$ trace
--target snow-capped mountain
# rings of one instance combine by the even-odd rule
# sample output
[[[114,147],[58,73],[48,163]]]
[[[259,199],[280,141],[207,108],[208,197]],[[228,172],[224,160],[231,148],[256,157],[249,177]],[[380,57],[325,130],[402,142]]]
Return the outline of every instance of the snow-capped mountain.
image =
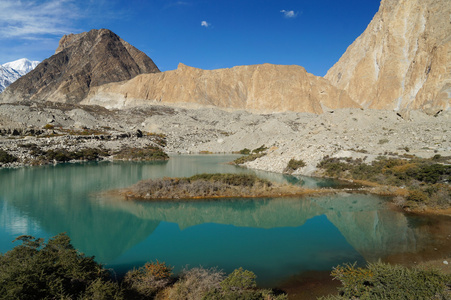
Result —
[[[3,67],[5,67],[13,69],[22,75],[22,76],[34,69],[40,62],[38,61],[31,61],[25,58],[21,59],[3,64]]]
[[[35,68],[39,63],[39,61],[31,61],[25,58],[23,58],[18,60],[0,65],[0,93],[8,86],[22,76],[26,74]]]

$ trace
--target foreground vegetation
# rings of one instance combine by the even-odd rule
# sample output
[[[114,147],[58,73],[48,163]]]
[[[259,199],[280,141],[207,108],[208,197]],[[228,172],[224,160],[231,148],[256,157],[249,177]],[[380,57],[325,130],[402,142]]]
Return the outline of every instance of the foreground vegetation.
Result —
[[[127,199],[155,200],[158,199],[191,199],[229,197],[263,197],[288,196],[301,195],[309,193],[316,193],[319,191],[308,190],[298,186],[277,184],[250,174],[218,174],[201,174],[190,177],[176,178],[167,178],[143,180],[132,186],[126,189],[110,192],[113,193],[118,193]]]
[[[6,253],[0,255],[0,299],[81,299],[112,300],[133,299],[209,299],[224,300],[228,299],[259,300],[283,300],[288,299],[286,294],[266,289],[257,289],[256,276],[253,272],[240,268],[227,275],[223,272],[214,268],[207,269],[202,267],[183,270],[178,276],[173,276],[171,267],[162,262],[147,263],[142,267],[128,271],[123,278],[113,280],[111,272],[95,261],[93,257],[88,257],[74,249],[67,234],[60,234],[46,241],[29,236],[21,236],[16,239],[22,243]],[[376,263],[363,268],[347,264],[335,267],[331,275],[342,284],[339,290],[339,295],[324,297],[326,299],[450,299],[451,275],[446,275],[436,270],[415,268],[409,269],[401,266]]]
[[[93,299],[97,300],[146,299],[249,299],[281,300],[286,299],[286,295],[276,295],[270,290],[261,290],[256,287],[255,274],[247,270],[237,269],[227,276],[221,271],[214,269],[195,268],[183,271],[179,277],[172,277],[172,268],[163,263],[158,262],[146,264],[142,267],[129,271],[122,280],[116,281],[112,279],[112,274],[95,261],[93,257],[88,257],[74,249],[68,236],[63,233],[54,237],[45,243],[43,239],[26,236],[16,238],[23,243],[5,254],[0,255],[0,299]]]
[[[362,159],[340,158],[334,158],[326,157],[316,166],[327,176],[336,178],[357,180],[380,184],[381,185],[401,187],[396,193],[395,203],[400,206],[406,209],[418,209],[428,207],[438,209],[446,209],[451,207],[451,188],[450,184],[451,172],[451,166],[449,163],[449,158],[437,155],[430,159],[423,159],[415,157],[401,158],[390,158],[380,157],[369,164],[363,162]]]
[[[365,268],[359,268],[354,265],[346,264],[341,266],[337,266],[331,273],[335,280],[341,281],[340,295],[323,298],[328,300],[351,299],[434,299],[450,299],[451,295],[451,274],[446,275],[436,270],[431,269],[417,268],[410,269],[397,265],[392,265],[381,263],[370,264]]]

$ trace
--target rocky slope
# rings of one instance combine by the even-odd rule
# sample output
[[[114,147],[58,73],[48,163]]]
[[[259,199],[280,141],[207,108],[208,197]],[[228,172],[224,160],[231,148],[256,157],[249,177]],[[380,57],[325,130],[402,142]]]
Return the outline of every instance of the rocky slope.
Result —
[[[79,34],[71,34],[63,37],[60,42],[55,54],[38,65],[34,70],[15,82],[0,95],[0,102],[11,102],[23,100],[48,100],[60,102],[78,103],[85,98],[91,88],[107,83],[131,79],[139,74],[146,73],[159,72],[158,68],[149,57],[126,42],[109,30],[103,29],[99,30],[93,30]]]
[[[271,112],[291,111],[321,113],[326,109],[331,109],[360,106],[350,99],[347,93],[336,88],[323,78],[307,73],[303,67],[298,66],[274,65],[268,64],[233,67],[229,69],[203,70],[179,64],[177,70],[154,74],[143,74],[128,81],[103,85],[92,89],[88,96],[82,103],[118,108],[154,103],[186,103],[216,106],[226,108]]]
[[[348,92],[351,98],[365,107],[377,109],[422,109],[429,112],[434,113],[441,109],[449,109],[451,96],[451,6],[449,0],[382,0],[379,10],[365,31],[347,50],[337,63],[329,70],[325,77],[330,80],[332,84]]]
[[[263,145],[269,149],[267,155],[246,164],[249,168],[282,173],[290,159],[302,159],[307,165],[293,174],[313,175],[316,165],[325,156],[356,157],[365,158],[367,162],[379,155],[396,153],[429,157],[439,154],[443,156],[451,156],[451,132],[449,128],[451,121],[451,113],[447,111],[433,117],[420,112],[412,112],[410,121],[403,119],[392,111],[378,110],[343,109],[321,114],[287,112],[272,114],[255,114],[245,111],[226,111],[215,108],[189,109],[159,105],[118,110],[92,106],[86,106],[57,103],[22,103],[20,104],[0,104],[0,135],[0,149],[16,149],[18,144],[33,143],[53,144],[66,147],[77,147],[77,144],[68,145],[64,137],[55,137],[54,142],[50,142],[47,138],[27,137],[31,128],[40,129],[51,123],[56,129],[60,127],[79,130],[85,127],[101,131],[132,132],[140,131],[166,135],[166,144],[165,151],[175,153],[192,153],[207,152],[228,153],[246,148],[255,149]],[[107,148],[115,149],[121,145],[113,143],[109,146],[107,141],[92,139],[84,147],[99,147],[102,143]],[[131,147],[140,147],[143,139],[132,140],[128,139],[125,143]]]

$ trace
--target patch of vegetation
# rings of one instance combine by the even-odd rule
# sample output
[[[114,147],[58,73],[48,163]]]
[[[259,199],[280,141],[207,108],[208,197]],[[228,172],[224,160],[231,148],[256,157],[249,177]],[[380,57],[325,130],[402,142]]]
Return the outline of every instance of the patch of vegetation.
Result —
[[[268,148],[264,145],[261,146],[253,150],[252,149],[252,153],[258,154],[263,152],[267,150]]]
[[[172,268],[163,262],[150,262],[139,268],[128,271],[123,278],[113,282],[110,272],[94,261],[94,257],[88,257],[74,249],[68,236],[64,234],[59,234],[46,242],[42,239],[29,236],[21,236],[16,239],[22,243],[6,253],[0,255],[0,299],[63,299],[67,300],[86,299],[106,300],[139,299],[172,299],[176,300],[189,299],[231,299],[282,300],[288,299],[285,294],[277,295],[270,290],[261,290],[256,287],[255,274],[241,268],[234,271],[226,277],[223,272],[212,269],[196,268],[183,271],[179,277],[172,277]]]
[[[233,134],[232,132],[222,131],[218,132],[222,135],[227,136],[229,136]]]
[[[166,135],[161,133],[156,133],[146,132],[144,133],[148,136],[152,136],[157,144],[161,147],[166,147],[167,143],[167,139]]]
[[[43,128],[43,129],[52,130],[56,127],[55,126],[51,124],[46,124]]]
[[[4,254],[0,255],[0,299],[6,299],[122,299],[122,294],[119,286],[111,281],[109,273],[99,264],[95,262],[93,257],[87,257],[73,248],[67,235],[61,234],[52,238],[46,243],[41,239],[28,236],[21,236],[16,238],[23,243]]]
[[[207,150],[203,151],[200,151],[199,154],[213,154],[213,152],[209,151],[205,151]]]
[[[187,271],[184,271],[180,279],[173,287],[169,288],[166,294],[169,299],[200,299],[231,300],[246,299],[250,300],[253,299],[258,300],[262,299],[269,300],[284,300],[288,299],[286,294],[282,294],[276,295],[273,291],[258,289],[255,281],[256,276],[253,272],[240,268],[235,270],[225,278],[223,272],[212,269],[195,268]]]
[[[251,152],[251,150],[247,148],[245,148],[241,150],[240,149],[239,153],[245,155],[249,155]]]
[[[164,160],[168,160],[169,156],[160,148],[155,146],[149,146],[142,148],[124,148],[114,154],[114,160],[128,160],[145,161]]]
[[[382,139],[378,141],[378,145],[379,143],[380,145],[388,143],[390,141],[387,139]]]
[[[104,135],[108,134],[107,130],[111,130],[111,128],[109,127],[100,127],[104,130],[94,129],[92,129],[87,127],[83,127],[80,129],[64,129],[60,128],[59,131],[63,132],[69,135],[80,136],[100,135]]]
[[[238,152],[241,154],[246,155],[234,160],[232,163],[237,165],[256,160],[257,159],[266,155],[267,154],[263,151],[266,151],[268,148],[263,145],[251,151],[250,149],[246,148],[243,149]]]
[[[317,165],[328,177],[368,181],[384,185],[388,185],[401,187],[402,186],[407,188],[408,194],[406,201],[397,201],[405,208],[417,208],[423,204],[431,207],[444,208],[451,206],[451,188],[449,184],[451,177],[451,165],[447,164],[438,163],[438,161],[449,161],[449,158],[445,158],[440,156],[436,156],[430,159],[423,159],[414,157],[409,159],[391,158],[379,157],[370,164],[363,163],[362,159],[340,158],[334,158],[326,157]]]
[[[144,180],[134,185],[123,194],[128,198],[137,199],[170,199],[222,197],[234,197],[260,195],[273,185],[270,181],[258,178],[254,175],[246,174],[200,174],[187,178],[168,178]]]
[[[381,263],[370,264],[365,268],[360,268],[347,264],[334,268],[331,274],[335,279],[340,281],[342,285],[340,288],[340,296],[330,296],[321,299],[427,299],[448,299],[451,295],[450,291],[448,287],[451,283],[451,275],[445,275],[436,270],[416,268],[412,269],[397,265],[392,265]]]
[[[39,150],[34,150],[33,154],[43,156],[40,158],[47,161],[62,162],[67,162],[73,160],[78,160],[89,161],[101,159],[100,157],[109,156],[109,153],[101,149],[95,148],[87,148],[72,152],[65,149],[58,149],[45,151]]]
[[[143,266],[137,269],[134,269],[127,272],[124,278],[124,284],[127,289],[127,296],[134,299],[138,296],[153,297],[160,291],[164,288],[168,286],[174,280],[171,278],[172,272],[172,267],[167,266],[164,262],[155,261],[157,262],[153,262],[147,263]],[[130,297],[133,295],[135,297]]]
[[[306,166],[305,162],[303,160],[299,160],[291,159],[288,163],[285,169],[284,168],[284,173],[290,174],[296,170],[298,169]]]
[[[18,158],[10,154],[6,151],[2,149],[0,149],[0,164],[12,163],[17,161],[18,159]]]
[[[240,157],[234,160],[233,163],[237,165],[246,163],[247,162],[253,161],[266,155],[266,153],[260,153],[256,154],[253,154],[245,156]]]
[[[193,182],[200,181],[218,182],[223,184],[235,186],[247,186],[251,187],[257,184],[263,184],[271,186],[271,182],[267,180],[258,178],[257,176],[250,174],[242,174],[218,173],[210,174],[204,173],[202,174],[198,174],[187,178],[187,181],[191,183]]]

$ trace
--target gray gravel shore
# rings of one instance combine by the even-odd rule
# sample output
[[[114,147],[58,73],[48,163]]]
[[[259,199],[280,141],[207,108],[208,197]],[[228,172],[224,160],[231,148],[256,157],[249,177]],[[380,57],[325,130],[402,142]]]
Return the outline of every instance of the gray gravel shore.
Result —
[[[301,159],[307,164],[303,168],[296,170],[294,174],[312,175],[316,169],[316,165],[324,156],[361,157],[368,161],[380,155],[414,155],[422,157],[430,157],[436,154],[444,156],[451,155],[451,113],[447,111],[432,117],[421,112],[413,111],[407,116],[402,117],[394,111],[350,109],[330,111],[321,115],[291,112],[270,114],[261,114],[244,111],[228,111],[211,107],[195,108],[156,105],[122,110],[109,110],[99,107],[85,106],[53,103],[49,104],[22,103],[0,105],[0,148],[9,152],[17,153],[20,144],[29,143],[36,143],[49,149],[61,147],[73,151],[77,149],[89,147],[103,147],[109,149],[118,149],[125,146],[138,148],[156,144],[152,137],[138,137],[138,131],[165,135],[167,144],[164,151],[171,153],[229,153],[246,148],[254,149],[264,145],[268,148],[267,155],[244,165],[249,168],[282,173],[290,159]],[[75,132],[87,129],[104,132],[103,138],[92,135],[88,137],[74,135],[50,136],[52,132],[42,129],[50,126],[59,134],[61,130]]]

